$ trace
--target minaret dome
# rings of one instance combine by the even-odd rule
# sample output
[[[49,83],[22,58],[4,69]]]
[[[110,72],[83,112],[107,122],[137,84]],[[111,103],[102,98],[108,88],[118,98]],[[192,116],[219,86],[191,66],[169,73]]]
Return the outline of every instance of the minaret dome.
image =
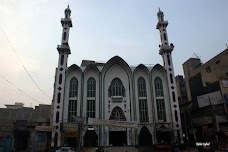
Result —
[[[71,11],[68,4],[68,8],[65,9],[65,18],[69,18],[71,14]]]
[[[157,14],[158,19],[161,21],[165,20],[164,19],[164,14],[160,9],[159,7],[159,10]]]

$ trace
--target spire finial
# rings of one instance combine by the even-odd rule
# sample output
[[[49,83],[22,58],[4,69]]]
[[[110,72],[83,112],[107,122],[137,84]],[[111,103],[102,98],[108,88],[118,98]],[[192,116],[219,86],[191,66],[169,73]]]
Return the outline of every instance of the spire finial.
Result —
[[[228,50],[228,46],[226,42],[226,46]]]
[[[161,11],[160,8],[159,6],[159,11]]]
[[[68,9],[69,7],[69,2],[68,4]]]

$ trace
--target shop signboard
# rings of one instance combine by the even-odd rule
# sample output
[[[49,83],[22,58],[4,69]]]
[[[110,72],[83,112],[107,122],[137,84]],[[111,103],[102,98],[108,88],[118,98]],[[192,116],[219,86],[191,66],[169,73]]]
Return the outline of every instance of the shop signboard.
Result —
[[[88,125],[101,125],[110,126],[117,127],[132,128],[136,128],[138,127],[138,123],[134,121],[122,121],[110,120],[98,119],[92,118],[88,118]]]
[[[214,92],[206,94],[199,96],[197,96],[197,99],[199,108],[200,108],[211,105],[216,105],[224,103],[223,100],[222,96],[220,92],[221,91],[217,91],[215,92]]]

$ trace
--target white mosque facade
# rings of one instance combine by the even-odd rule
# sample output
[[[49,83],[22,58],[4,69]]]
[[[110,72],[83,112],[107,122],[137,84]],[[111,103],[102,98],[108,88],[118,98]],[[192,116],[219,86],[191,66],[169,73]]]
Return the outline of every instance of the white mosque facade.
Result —
[[[70,17],[71,11],[68,7],[65,11],[65,16],[61,21],[63,27],[62,42],[57,48],[59,55],[59,62],[56,71],[54,88],[52,117],[52,147],[70,146],[74,147],[78,145],[83,146],[122,146],[126,145],[133,146],[135,145],[148,146],[164,141],[170,142],[173,137],[182,141],[182,136],[180,115],[175,83],[171,52],[174,46],[168,42],[167,33],[166,29],[168,22],[164,20],[163,12],[159,10],[158,14],[158,20],[157,29],[159,29],[161,37],[161,43],[159,52],[162,56],[164,61],[164,65],[157,64],[153,66],[148,66],[141,64],[137,66],[133,67],[129,65],[120,56],[115,56],[105,63],[98,63],[94,61],[84,60],[80,66],[74,64],[67,67],[67,62],[68,56],[71,52],[68,42],[69,36],[69,31],[72,26],[72,22]],[[106,123],[94,124],[88,124],[88,118],[92,120],[102,121]],[[116,125],[115,121],[126,123],[126,127]],[[135,127],[128,127],[132,122]],[[114,125],[109,122],[114,122]]]

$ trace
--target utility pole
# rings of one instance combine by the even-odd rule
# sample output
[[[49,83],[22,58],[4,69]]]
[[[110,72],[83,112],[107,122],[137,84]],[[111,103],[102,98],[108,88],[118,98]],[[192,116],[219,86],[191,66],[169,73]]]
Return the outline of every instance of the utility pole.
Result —
[[[217,126],[217,122],[216,115],[214,113],[214,108],[212,106],[210,96],[208,96],[208,100],[210,104],[211,113],[213,126],[214,126],[214,132],[216,139],[217,144],[218,142],[218,137],[217,133],[218,131]]]
[[[188,152],[189,152],[189,145],[188,132],[187,127],[186,114],[186,110],[185,108],[184,114],[185,128],[186,137],[187,141],[187,148]]]

